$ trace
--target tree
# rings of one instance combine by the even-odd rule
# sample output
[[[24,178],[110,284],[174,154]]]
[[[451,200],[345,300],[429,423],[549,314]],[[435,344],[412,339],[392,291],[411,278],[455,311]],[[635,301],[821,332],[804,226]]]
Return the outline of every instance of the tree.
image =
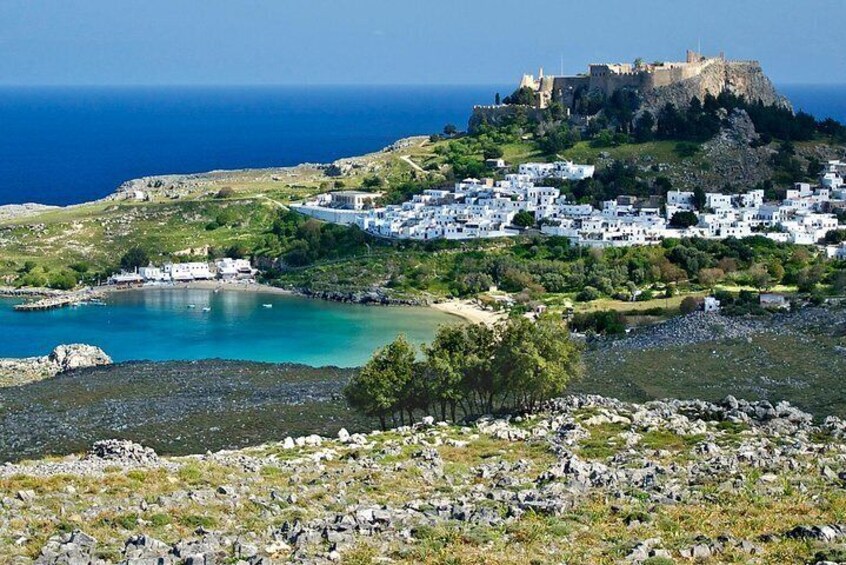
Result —
[[[344,389],[344,395],[350,405],[367,415],[378,418],[383,430],[386,426],[386,418],[399,410],[401,414],[406,407],[403,403],[403,393],[407,388],[415,373],[415,352],[404,336],[400,335],[389,345],[377,351],[369,361]]]
[[[520,105],[533,106],[535,102],[535,93],[533,89],[527,86],[518,89],[509,96],[506,96],[503,101],[506,105]]]
[[[484,147],[483,151],[483,155],[485,159],[498,159],[503,157],[503,151],[501,147],[497,145],[492,144]]]
[[[805,268],[800,271],[797,276],[797,285],[800,292],[809,293],[816,289],[816,286],[822,281],[824,274],[824,270],[822,266],[817,264]]]
[[[150,263],[150,259],[146,251],[139,247],[133,247],[126,252],[120,259],[120,266],[123,270],[130,271],[146,266]]]
[[[535,223],[535,218],[534,214],[525,210],[521,210],[516,213],[512,221],[513,225],[520,227],[532,227]]]
[[[688,296],[683,299],[680,304],[679,310],[682,315],[686,315],[691,313],[697,311],[701,303],[701,300],[697,298],[692,296]]]
[[[641,143],[651,141],[654,139],[655,135],[653,130],[655,126],[655,120],[653,115],[650,111],[645,111],[635,120],[634,129],[634,138],[636,142]]]
[[[424,347],[426,366],[430,373],[431,399],[440,409],[442,418],[446,419],[447,407],[452,420],[456,420],[456,409],[460,405],[466,414],[482,411],[482,396],[480,392],[492,389],[487,382],[490,375],[490,361],[492,357],[495,335],[490,327],[481,325],[449,325],[440,327],[431,345]]]
[[[234,189],[230,186],[223,186],[217,193],[215,197],[218,199],[224,199],[232,197],[235,193]]]
[[[580,375],[582,370],[578,348],[569,338],[569,332],[561,321],[551,316],[543,316],[535,322],[522,317],[511,320],[503,329],[493,360],[493,372],[499,380],[496,395],[500,409],[521,410],[531,410],[540,402],[562,394],[571,380]],[[496,406],[495,402],[490,402],[492,410]]]
[[[362,187],[367,188],[379,188],[385,186],[385,180],[381,177],[377,175],[370,175],[372,176],[365,177],[362,182]]]
[[[699,186],[694,188],[693,194],[694,204],[697,210],[703,210],[705,207],[707,199],[706,194],[703,188]]]
[[[453,136],[457,134],[458,132],[457,127],[453,124],[449,123],[445,125],[443,129],[443,133],[448,136]]]
[[[699,271],[697,277],[699,283],[708,288],[712,288],[725,277],[725,273],[722,269],[716,268],[704,268]]]
[[[840,294],[846,293],[846,270],[841,270],[832,275],[832,290],[837,293]]]
[[[749,277],[751,284],[760,290],[765,290],[771,287],[773,283],[773,280],[765,266],[755,264],[749,270]]]
[[[495,105],[499,106],[500,104],[501,106],[501,97],[499,92],[498,91],[495,95]]]
[[[670,226],[674,228],[683,229],[694,226],[698,224],[698,217],[694,212],[688,211],[679,211],[674,213],[669,223]]]
[[[580,138],[578,130],[570,127],[566,124],[561,124],[554,128],[539,140],[539,144],[545,153],[552,155],[566,150],[573,147]]]

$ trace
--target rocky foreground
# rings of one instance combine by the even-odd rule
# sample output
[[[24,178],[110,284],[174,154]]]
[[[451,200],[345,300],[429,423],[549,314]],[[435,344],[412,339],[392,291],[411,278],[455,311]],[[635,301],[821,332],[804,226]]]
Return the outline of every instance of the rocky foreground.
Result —
[[[136,444],[114,440],[98,442],[88,455],[0,466],[0,551],[4,563],[73,564],[155,564],[380,562],[519,563],[797,563],[846,562],[846,464],[846,421],[830,417],[820,424],[788,403],[744,402],[730,397],[720,403],[669,401],[631,404],[596,396],[572,396],[552,401],[535,413],[500,419],[485,417],[471,424],[453,425],[428,417],[414,426],[367,434],[338,433],[334,440],[310,435],[248,449],[168,459]]]

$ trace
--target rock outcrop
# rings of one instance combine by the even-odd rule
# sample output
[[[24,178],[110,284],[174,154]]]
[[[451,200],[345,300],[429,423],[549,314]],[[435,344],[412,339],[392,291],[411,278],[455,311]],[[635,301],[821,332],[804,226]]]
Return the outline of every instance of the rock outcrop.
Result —
[[[724,91],[740,96],[751,102],[760,102],[767,106],[773,105],[787,108],[791,108],[790,102],[778,92],[757,61],[743,61],[713,60],[696,76],[668,85],[642,91],[643,108],[656,112],[666,104],[670,103],[679,108],[686,108],[694,96],[704,101],[706,94],[717,95]]]
[[[41,379],[51,377],[64,372],[76,369],[111,364],[113,360],[101,349],[94,346],[82,344],[59,345],[47,356],[16,359],[0,359],[0,386],[14,386]]]

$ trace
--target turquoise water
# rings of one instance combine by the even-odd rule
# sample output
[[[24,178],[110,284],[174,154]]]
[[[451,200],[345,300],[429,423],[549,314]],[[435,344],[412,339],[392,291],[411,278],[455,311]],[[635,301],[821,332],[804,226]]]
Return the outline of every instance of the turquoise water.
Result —
[[[268,293],[174,289],[146,289],[113,294],[108,297],[105,306],[87,305],[44,312],[14,312],[12,300],[0,300],[0,357],[20,357],[42,355],[61,343],[86,343],[100,347],[116,361],[141,360],[192,360],[212,358],[274,362],[302,363],[315,366],[332,365],[344,367],[358,366],[367,360],[374,349],[388,343],[399,333],[404,333],[413,344],[431,340],[438,325],[457,321],[455,317],[427,308],[381,307],[342,304]]]

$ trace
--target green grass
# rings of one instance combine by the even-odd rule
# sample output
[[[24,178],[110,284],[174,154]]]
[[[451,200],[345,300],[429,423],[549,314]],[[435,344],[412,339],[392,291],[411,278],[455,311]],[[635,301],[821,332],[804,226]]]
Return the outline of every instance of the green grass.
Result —
[[[606,459],[621,451],[625,446],[625,440],[619,435],[623,432],[628,430],[628,426],[616,423],[609,423],[589,427],[590,436],[584,439],[579,442],[579,455],[587,459]]]
[[[611,159],[620,160],[628,160],[649,156],[657,163],[679,163],[683,159],[675,152],[676,142],[672,141],[659,141],[636,144],[626,144],[615,147],[593,147],[589,141],[580,141],[573,147],[559,154],[566,159],[586,163],[595,163],[601,153],[608,153]]]

